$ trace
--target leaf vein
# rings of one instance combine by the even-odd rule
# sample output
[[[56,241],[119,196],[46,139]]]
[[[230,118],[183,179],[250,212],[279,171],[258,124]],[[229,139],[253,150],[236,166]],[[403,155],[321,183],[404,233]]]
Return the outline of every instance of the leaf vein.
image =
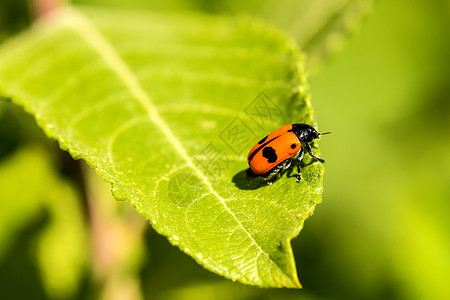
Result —
[[[92,23],[80,12],[70,9],[69,18],[64,18],[61,22],[76,32],[95,50],[99,53],[99,54],[112,69],[123,81],[130,91],[147,111],[149,117],[162,132],[166,137],[181,157],[185,160],[187,165],[192,169],[203,183],[219,201],[238,225],[245,233],[253,244],[257,247],[258,251],[262,253],[274,264],[268,253],[261,248],[252,235],[230,209],[223,198],[215,191],[212,185],[206,176],[194,163],[177,138],[169,127],[159,114],[156,107],[141,86],[137,78],[123,61],[110,43]],[[283,272],[285,271],[275,264]]]

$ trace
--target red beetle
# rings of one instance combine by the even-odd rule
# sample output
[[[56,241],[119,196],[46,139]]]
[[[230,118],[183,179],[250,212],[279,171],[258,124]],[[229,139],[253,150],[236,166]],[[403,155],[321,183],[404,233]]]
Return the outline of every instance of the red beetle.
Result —
[[[300,162],[303,156],[305,147],[308,154],[322,163],[326,162],[322,158],[315,156],[312,152],[310,144],[314,139],[318,139],[320,135],[328,134],[331,132],[320,133],[313,126],[306,124],[288,124],[273,132],[265,137],[254,146],[250,151],[247,159],[249,164],[249,168],[246,173],[252,177],[260,176],[268,180],[269,185],[277,179],[277,175],[281,174],[285,170],[291,165],[292,160],[297,160],[297,182],[301,181],[301,177]]]

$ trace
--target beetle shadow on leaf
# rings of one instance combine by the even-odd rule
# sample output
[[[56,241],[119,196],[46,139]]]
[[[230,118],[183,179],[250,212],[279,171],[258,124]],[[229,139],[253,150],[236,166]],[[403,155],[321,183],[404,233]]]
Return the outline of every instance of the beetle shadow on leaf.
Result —
[[[297,171],[296,166],[291,165],[285,173],[286,173],[286,178],[297,178]],[[313,164],[315,162],[312,160],[306,163],[303,161],[301,161],[300,166],[301,171],[304,171],[305,168]]]
[[[247,175],[246,170],[247,169],[245,169],[233,175],[232,181],[235,185],[237,187],[242,190],[254,190],[262,187],[267,186],[267,181],[259,177],[256,177],[252,178]]]
[[[235,185],[237,187],[242,190],[255,190],[262,187],[268,186],[267,181],[260,177],[255,177],[253,178],[248,176],[246,172],[247,168],[233,175],[232,181]],[[297,178],[297,172],[295,166],[291,165],[288,169],[280,173],[276,180],[280,180],[281,176],[286,176],[286,178]],[[303,169],[313,164],[315,160],[311,160],[307,162],[302,161],[300,166],[302,171]]]

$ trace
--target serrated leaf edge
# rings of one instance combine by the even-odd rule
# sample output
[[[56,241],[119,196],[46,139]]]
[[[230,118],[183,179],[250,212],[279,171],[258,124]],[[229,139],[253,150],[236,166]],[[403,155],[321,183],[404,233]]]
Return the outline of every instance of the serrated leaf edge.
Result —
[[[51,18],[60,25],[68,27],[75,32],[90,45],[98,53],[125,84],[147,112],[150,119],[160,129],[181,157],[185,160],[187,164],[208,188],[211,192],[223,206],[227,212],[231,215],[241,229],[247,234],[249,239],[256,245],[260,252],[266,256],[282,273],[286,274],[286,278],[291,281],[291,287],[302,288],[299,282],[295,271],[293,278],[282,269],[271,259],[269,254],[263,250],[253,237],[229,208],[224,200],[213,188],[207,177],[203,173],[193,162],[181,144],[168,126],[158,113],[157,109],[152,102],[150,98],[140,85],[136,77],[125,63],[121,59],[107,39],[105,39],[97,28],[79,11],[71,7],[65,7],[54,13]],[[102,175],[111,175],[103,171]],[[89,158],[83,157],[88,162],[90,162]],[[96,169],[102,169],[97,164]],[[78,155],[69,149],[72,154]],[[149,220],[154,224],[153,220]]]

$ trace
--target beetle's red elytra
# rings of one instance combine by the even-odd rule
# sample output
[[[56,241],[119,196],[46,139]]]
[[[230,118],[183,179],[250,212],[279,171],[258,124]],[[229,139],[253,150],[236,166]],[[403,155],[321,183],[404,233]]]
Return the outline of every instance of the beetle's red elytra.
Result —
[[[314,139],[318,139],[320,135],[328,134],[331,132],[319,133],[313,126],[306,124],[288,124],[271,133],[258,142],[250,151],[247,158],[249,164],[249,168],[246,172],[251,177],[264,177],[269,185],[273,183],[283,171],[287,170],[293,160],[297,160],[297,182],[301,182],[301,177],[300,162],[303,156],[305,150],[312,157],[323,163],[326,162],[322,158],[315,156],[312,152],[310,144]]]

